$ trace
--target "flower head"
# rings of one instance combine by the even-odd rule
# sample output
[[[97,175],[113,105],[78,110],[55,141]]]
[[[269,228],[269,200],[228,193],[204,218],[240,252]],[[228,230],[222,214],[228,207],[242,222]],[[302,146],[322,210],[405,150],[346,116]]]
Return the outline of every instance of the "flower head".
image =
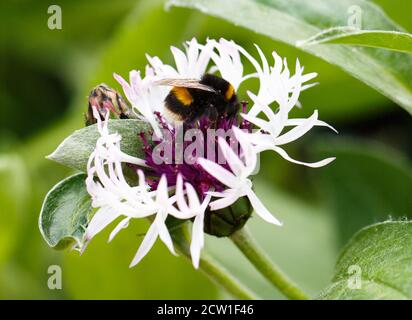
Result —
[[[294,76],[290,73],[286,61],[273,52],[274,65],[270,65],[260,48],[256,46],[260,62],[233,41],[208,39],[205,44],[199,44],[195,38],[186,43],[185,51],[171,47],[176,66],[165,64],[157,57],[147,56],[149,62],[144,76],[138,71],[130,71],[128,82],[119,75],[115,75],[138,118],[149,123],[155,135],[143,131],[138,138],[143,140],[142,158],[136,158],[123,153],[120,148],[121,135],[108,132],[108,114],[103,122],[97,110],[94,111],[100,136],[90,157],[88,166],[87,189],[93,200],[93,206],[98,209],[86,230],[87,241],[119,217],[124,217],[110,234],[110,241],[121,230],[126,227],[131,219],[148,218],[152,222],[131,264],[135,265],[145,256],[158,238],[174,253],[173,241],[166,223],[169,216],[182,220],[193,220],[190,250],[194,267],[199,267],[200,253],[204,245],[204,231],[208,231],[205,222],[210,216],[245,200],[263,220],[276,225],[282,225],[267,209],[253,190],[252,176],[256,173],[259,153],[268,150],[273,150],[289,161],[314,167],[330,164],[334,157],[310,164],[294,160],[280,147],[301,137],[315,126],[330,126],[319,120],[317,110],[307,119],[289,119],[289,112],[297,105],[300,92],[310,87],[306,82],[314,78],[316,74],[303,74],[303,69],[297,60]],[[231,84],[236,91],[250,78],[258,78],[260,86],[256,93],[246,91],[253,104],[248,112],[244,102],[241,111],[231,116],[223,114],[216,119],[209,118],[206,114],[191,122],[176,124],[166,116],[163,104],[172,87],[159,85],[159,80],[167,78],[188,79],[200,79],[205,72],[216,73]],[[122,170],[124,164],[133,169],[138,179],[138,185],[130,185]],[[253,73],[244,74],[244,59],[254,67]],[[231,232],[242,227],[250,214],[246,213]],[[218,230],[212,233],[219,236],[231,234],[226,231],[222,233]]]

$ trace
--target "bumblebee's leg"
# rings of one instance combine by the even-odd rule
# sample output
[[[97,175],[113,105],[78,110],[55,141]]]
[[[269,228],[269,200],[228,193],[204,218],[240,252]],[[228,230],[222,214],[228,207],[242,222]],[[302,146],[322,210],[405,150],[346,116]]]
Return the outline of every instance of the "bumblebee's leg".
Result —
[[[240,104],[238,103],[234,104],[229,105],[229,106],[226,113],[226,114],[228,118],[231,118],[236,116],[240,108]]]
[[[93,115],[92,108],[90,103],[89,101],[87,112],[85,114],[85,125],[88,126],[93,124],[96,123],[96,120]]]
[[[216,122],[218,120],[219,114],[219,113],[216,107],[212,105],[208,107],[206,111],[206,115],[212,122]]]
[[[194,112],[190,113],[190,114],[186,116],[186,118],[185,122],[188,123],[192,123],[199,117],[198,113]]]

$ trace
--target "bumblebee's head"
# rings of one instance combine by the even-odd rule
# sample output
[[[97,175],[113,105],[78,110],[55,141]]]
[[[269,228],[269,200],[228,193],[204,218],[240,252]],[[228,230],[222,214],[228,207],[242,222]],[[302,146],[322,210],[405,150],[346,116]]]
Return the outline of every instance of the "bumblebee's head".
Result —
[[[205,74],[202,78],[200,82],[201,83],[210,87],[216,90],[216,99],[221,107],[219,111],[220,113],[225,114],[230,117],[235,116],[240,108],[240,104],[237,98],[235,90],[233,86],[229,82],[222,78],[214,75],[209,74]]]
[[[210,87],[211,87],[216,90],[217,94],[222,95],[223,99],[227,102],[230,103],[235,102],[236,98],[235,90],[234,88],[229,82],[222,78],[211,74],[204,74],[200,82],[201,83]]]

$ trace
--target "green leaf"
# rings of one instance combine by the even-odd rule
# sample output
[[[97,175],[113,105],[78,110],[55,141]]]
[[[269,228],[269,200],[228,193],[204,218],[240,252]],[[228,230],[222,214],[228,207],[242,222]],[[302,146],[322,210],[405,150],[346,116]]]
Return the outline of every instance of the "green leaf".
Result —
[[[338,260],[332,284],[320,294],[319,299],[412,299],[412,222],[394,222],[390,221],[369,226],[356,234],[346,247]]]
[[[76,174],[60,182],[51,189],[44,200],[39,219],[39,227],[43,237],[49,246],[58,249],[64,249],[75,243],[81,248],[83,241],[83,235],[92,211],[91,198],[87,192],[85,182],[86,174]]]
[[[54,152],[50,155],[47,158],[69,167],[85,172],[86,170],[88,160],[96,145],[97,140],[100,136],[96,124],[76,131],[62,142]],[[112,133],[117,132],[122,136],[121,145],[121,150],[127,154],[136,157],[144,157],[142,148],[143,146],[139,134],[150,130],[150,126],[145,122],[138,120],[126,119],[128,120],[109,120],[109,132]]]
[[[333,155],[337,158],[332,164],[323,168],[316,175],[316,181],[320,186],[322,195],[325,201],[336,214],[336,221],[340,245],[344,244],[360,229],[378,221],[384,221],[391,217],[399,218],[412,216],[412,199],[411,195],[412,185],[412,166],[394,150],[376,143],[354,141],[340,138],[339,141],[331,139],[327,142],[323,142],[317,146],[317,157],[321,157]]]
[[[379,30],[402,31],[402,29],[387,17],[376,5],[364,0],[314,0],[310,1],[300,0],[229,0],[225,1],[213,0],[169,0],[169,5],[182,6],[195,8],[205,13],[222,18],[280,41],[296,46],[297,42],[311,37],[326,28],[348,25],[350,14],[347,10],[353,6],[360,6],[362,14],[363,28],[373,30]],[[351,47],[340,45],[332,46],[320,45],[307,46],[302,49],[340,67],[353,76],[364,82],[405,108],[408,112],[412,114],[412,56],[407,54],[379,49]]]
[[[351,27],[337,27],[335,28],[327,29],[312,37],[297,44],[301,47],[326,43],[339,44],[356,45],[369,47],[382,48],[402,52],[412,53],[412,35],[408,33],[395,31],[369,30],[361,30]]]

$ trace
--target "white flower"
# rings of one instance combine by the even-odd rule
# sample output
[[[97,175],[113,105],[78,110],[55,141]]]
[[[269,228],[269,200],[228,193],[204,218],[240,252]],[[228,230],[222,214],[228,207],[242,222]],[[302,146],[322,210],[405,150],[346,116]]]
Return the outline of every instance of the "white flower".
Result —
[[[270,66],[265,56],[259,46],[255,45],[260,57],[262,65],[255,59],[244,49],[242,47],[238,46],[239,51],[251,62],[255,69],[260,83],[259,90],[257,94],[257,98],[262,104],[269,105],[275,102],[279,105],[291,105],[291,107],[295,106],[298,102],[300,92],[314,85],[315,84],[306,85],[302,84],[316,77],[317,73],[311,73],[304,75],[302,75],[304,69],[300,67],[299,61],[296,62],[296,74],[291,76],[288,68],[286,59],[283,60],[275,51],[271,52],[274,59],[274,65]],[[249,111],[250,116],[256,116],[261,110],[256,102]]]
[[[250,94],[253,101],[264,113],[268,120],[264,120],[255,116],[248,114],[242,114],[243,118],[259,127],[261,131],[245,135],[245,137],[254,147],[257,153],[267,150],[272,150],[276,152],[285,159],[291,162],[315,168],[327,165],[335,159],[334,157],[329,158],[313,163],[308,163],[296,160],[290,157],[284,149],[280,147],[298,139],[315,126],[325,126],[330,128],[336,132],[336,130],[325,122],[318,120],[318,114],[317,109],[308,119],[288,119],[289,110],[293,107],[292,103],[281,104],[277,113],[275,113],[266,105],[260,102],[258,97]],[[287,132],[283,133],[284,129],[290,126],[295,126]],[[301,89],[297,85],[294,90],[296,92]]]
[[[280,147],[298,139],[315,126],[327,126],[336,132],[336,130],[325,122],[318,120],[318,113],[316,109],[309,119],[289,119],[289,113],[298,103],[300,92],[312,86],[302,84],[316,77],[316,73],[311,73],[303,76],[304,68],[300,66],[299,60],[296,61],[295,75],[291,77],[285,58],[284,62],[275,52],[272,53],[275,63],[273,67],[270,67],[263,53],[258,46],[256,46],[262,61],[262,66],[252,57],[248,53],[241,49],[255,67],[260,81],[260,88],[257,95],[249,91],[248,94],[253,102],[253,106],[247,114],[242,114],[243,118],[260,128],[260,131],[250,134],[244,137],[254,146],[256,152],[262,152],[266,150],[272,150],[278,153],[285,159],[291,162],[312,167],[320,167],[328,164],[336,158],[329,158],[313,163],[309,163],[298,161],[290,157],[284,149]],[[277,112],[275,112],[268,106],[274,102],[278,104]],[[285,127],[295,126],[291,130],[284,132]],[[261,112],[265,115],[266,121],[259,116]]]
[[[210,203],[211,210],[218,210],[232,205],[235,201],[244,196],[248,197],[253,208],[260,217],[272,224],[281,225],[279,221],[272,216],[256,195],[252,189],[252,182],[248,177],[252,174],[255,169],[257,161],[257,156],[248,140],[244,139],[240,130],[234,127],[233,129],[242,148],[244,164],[222,137],[217,138],[219,145],[232,172],[226,169],[222,166],[210,160],[202,158],[198,158],[198,163],[211,175],[229,188],[221,192],[209,192],[212,196],[221,198]]]
[[[101,122],[97,109],[93,106],[93,113],[98,122],[97,123],[98,130],[101,136],[97,141],[96,146],[88,161],[86,182],[87,190],[92,199],[92,206],[98,209],[88,226],[85,235],[85,242],[88,243],[92,238],[109,224],[120,216],[124,215],[137,218],[147,216],[152,214],[150,208],[144,205],[146,193],[144,192],[147,188],[144,181],[140,181],[139,186],[133,188],[128,185],[123,174],[121,163],[124,162],[145,166],[144,160],[124,154],[120,149],[121,136],[116,133],[110,134],[107,126],[108,122],[109,113],[107,113],[105,122]]]
[[[167,181],[166,176],[163,175],[160,180],[156,192],[156,196],[155,200],[150,199],[149,204],[152,210],[156,212],[156,216],[130,265],[132,267],[139,263],[150,250],[152,248],[158,237],[162,240],[171,252],[176,255],[171,237],[165,223],[168,214],[173,213],[180,216],[179,212],[172,206],[175,201],[174,197],[169,199]]]
[[[213,73],[219,71],[221,77],[228,81],[233,86],[236,91],[242,82],[252,77],[256,76],[256,74],[249,74],[245,76],[243,74],[244,69],[240,54],[237,46],[233,41],[229,41],[222,38],[218,41],[208,39],[207,44],[212,43],[218,52],[212,51],[211,54],[211,58],[216,65],[208,71]]]
[[[129,75],[130,84],[119,75],[114,74],[114,78],[120,83],[127,98],[132,105],[133,111],[140,115],[140,119],[149,122],[158,137],[162,136],[157,120],[154,113],[155,111],[162,112],[163,110],[164,100],[170,90],[166,87],[155,85],[156,78],[153,69],[149,67],[146,67],[145,77],[142,77],[140,71],[132,70]]]
[[[152,224],[130,266],[137,264],[151,248],[158,237],[164,242],[171,252],[175,254],[172,241],[164,221],[169,213],[179,218],[185,217],[174,207],[175,197],[169,197],[166,177],[162,175],[156,191],[148,191],[149,187],[146,183],[143,171],[138,170],[139,184],[133,187],[128,184],[123,174],[122,163],[129,163],[141,166],[147,166],[143,160],[126,155],[120,149],[120,136],[116,133],[110,134],[108,128],[108,113],[104,122],[102,122],[96,108],[92,108],[97,121],[98,130],[101,135],[96,144],[96,148],[88,160],[88,175],[86,179],[87,189],[92,198],[92,206],[98,209],[88,225],[85,234],[85,240],[86,244],[98,233],[120,216],[125,216],[111,233],[109,238],[110,242],[119,231],[127,226],[131,218],[143,218],[156,215]]]
[[[196,269],[199,267],[200,253],[204,245],[204,234],[203,230],[204,226],[204,215],[211,198],[211,194],[206,196],[202,203],[201,203],[197,194],[195,190],[191,184],[186,182],[185,184],[187,199],[187,203],[184,196],[183,184],[183,180],[181,174],[179,174],[177,180],[176,188],[176,192],[177,204],[182,214],[186,215],[186,219],[190,218],[195,217],[193,224],[192,235],[192,239],[190,249],[193,264]]]
[[[186,42],[186,53],[177,48],[172,46],[171,49],[175,62],[176,68],[163,63],[158,57],[152,57],[147,54],[147,58],[151,66],[153,67],[156,74],[160,78],[171,78],[194,79],[200,79],[204,73],[205,73],[210,60],[210,54],[213,48],[214,44],[213,42],[209,42],[200,49],[200,47],[196,39],[194,38],[190,41]]]
[[[233,85],[236,91],[245,80],[254,77],[258,79],[260,86],[256,93],[246,91],[253,103],[249,113],[240,115],[260,129],[254,133],[244,132],[236,126],[245,127],[244,123],[237,119],[222,119],[219,129],[227,130],[231,125],[241,148],[239,153],[233,151],[224,138],[218,137],[219,147],[225,157],[227,165],[222,165],[207,159],[199,158],[196,164],[155,164],[123,153],[120,148],[120,134],[108,132],[108,112],[105,121],[101,121],[97,110],[93,108],[100,136],[88,163],[87,189],[92,198],[92,206],[98,209],[87,227],[85,236],[86,244],[99,232],[116,219],[123,217],[110,234],[109,242],[134,218],[148,218],[152,222],[130,266],[136,265],[150,250],[158,238],[175,254],[172,238],[166,225],[168,215],[185,220],[194,218],[190,250],[194,267],[199,268],[200,253],[204,245],[204,221],[207,210],[219,210],[230,206],[240,198],[247,197],[256,213],[267,222],[277,225],[282,225],[265,207],[253,190],[250,176],[255,173],[258,153],[272,149],[288,161],[313,167],[319,167],[330,163],[335,158],[329,158],[313,163],[306,163],[292,159],[282,147],[300,138],[315,126],[326,126],[334,130],[331,126],[319,120],[317,110],[308,118],[289,118],[290,111],[299,104],[300,92],[313,85],[305,83],[315,77],[316,73],[303,74],[304,69],[296,61],[295,74],[291,75],[286,62],[273,51],[274,65],[270,65],[260,48],[256,46],[260,62],[254,58],[244,49],[232,41],[209,39],[203,46],[194,39],[186,43],[185,51],[171,46],[175,66],[163,63],[158,57],[147,56],[149,63],[143,77],[139,71],[130,71],[129,83],[117,74],[113,75],[122,86],[126,96],[139,118],[150,123],[158,138],[162,138],[161,128],[173,125],[171,120],[160,123],[155,111],[165,117],[164,100],[170,91],[170,87],[159,85],[158,80],[170,78],[188,79],[199,79],[208,71],[218,74]],[[137,170],[139,181],[137,186],[128,185],[121,167],[125,164],[133,164],[143,169],[149,167],[152,176],[160,178],[157,189],[150,189],[142,170]],[[246,58],[255,69],[253,73],[245,75],[242,58]],[[203,174],[206,180],[198,187]],[[147,147],[146,154],[154,151]],[[199,164],[207,173],[199,169]],[[171,181],[166,179],[173,174]],[[208,174],[215,178],[211,180]]]

